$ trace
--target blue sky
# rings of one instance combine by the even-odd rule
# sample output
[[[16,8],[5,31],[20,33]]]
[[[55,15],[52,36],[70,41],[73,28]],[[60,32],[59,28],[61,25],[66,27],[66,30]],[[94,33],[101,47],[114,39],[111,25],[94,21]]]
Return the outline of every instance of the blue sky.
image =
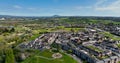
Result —
[[[10,15],[25,16],[50,16],[54,15],[69,16],[120,16],[120,0],[0,0],[0,15]]]

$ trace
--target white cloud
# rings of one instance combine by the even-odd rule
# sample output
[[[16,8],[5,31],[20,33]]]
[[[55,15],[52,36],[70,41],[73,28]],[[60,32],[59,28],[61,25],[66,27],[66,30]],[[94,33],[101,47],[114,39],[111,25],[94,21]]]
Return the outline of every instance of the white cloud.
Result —
[[[22,9],[22,7],[18,5],[14,5],[13,7],[17,9]]]
[[[103,4],[105,2],[109,0],[97,0],[97,3],[95,3],[94,7],[96,7]]]
[[[74,8],[78,10],[85,9],[91,9],[93,7],[91,6],[84,6],[86,7],[82,6],[79,6]]]
[[[106,7],[101,7],[95,8],[96,10],[101,11],[109,11],[116,12],[120,11],[120,7],[108,6]]]
[[[27,8],[17,5],[12,6],[16,9],[20,9],[29,10],[37,10],[37,8],[29,7],[25,7]]]
[[[112,2],[112,3],[108,5],[104,5],[104,2],[107,0],[103,0],[100,4],[95,6],[95,10],[100,11],[107,11],[120,13],[119,10],[120,12],[120,0],[115,0],[115,2]],[[105,6],[100,6],[103,5]]]
[[[35,8],[26,8],[29,10],[38,10]]]

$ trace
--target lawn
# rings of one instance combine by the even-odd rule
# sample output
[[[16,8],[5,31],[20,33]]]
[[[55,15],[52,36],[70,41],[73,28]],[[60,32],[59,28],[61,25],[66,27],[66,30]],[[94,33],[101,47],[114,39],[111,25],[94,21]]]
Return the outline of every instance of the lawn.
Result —
[[[75,32],[77,32],[81,30],[86,30],[83,28],[64,28],[64,30],[68,31],[72,31],[73,30]]]
[[[86,46],[89,48],[98,52],[102,52],[104,51],[100,49],[93,46]]]
[[[117,47],[120,48],[120,44],[117,44]]]
[[[38,52],[33,56],[29,58],[28,58],[21,63],[76,63],[78,62],[71,57],[63,53],[60,53],[64,56],[62,58],[56,59],[52,58],[52,54],[54,53],[48,50],[46,50],[42,52]]]
[[[120,38],[120,37],[114,35],[108,32],[103,32],[100,34],[102,34],[114,40],[118,40],[119,42]]]

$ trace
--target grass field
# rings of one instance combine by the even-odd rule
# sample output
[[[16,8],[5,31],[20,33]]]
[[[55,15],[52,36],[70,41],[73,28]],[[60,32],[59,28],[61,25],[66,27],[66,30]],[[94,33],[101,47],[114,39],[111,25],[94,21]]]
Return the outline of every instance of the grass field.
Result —
[[[40,52],[41,51],[37,52],[34,56],[28,58],[24,61],[21,63],[77,63],[77,61],[73,59],[73,58],[63,53],[60,53],[64,56],[62,58],[56,59],[52,58],[52,54],[54,54],[54,53],[48,50],[44,50],[46,51]]]
[[[100,34],[102,34],[114,40],[118,40],[119,42],[120,38],[120,37],[114,35],[108,32],[103,32]]]

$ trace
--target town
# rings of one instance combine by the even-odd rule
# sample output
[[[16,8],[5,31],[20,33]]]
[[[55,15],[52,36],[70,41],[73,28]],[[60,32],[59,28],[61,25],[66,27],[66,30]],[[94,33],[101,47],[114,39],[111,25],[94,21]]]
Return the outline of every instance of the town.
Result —
[[[61,16],[41,17],[23,17],[5,16],[7,17],[2,17],[0,21],[0,63],[10,62],[15,63],[45,63],[43,62],[50,63],[120,63],[120,26],[119,17],[91,17],[71,16]]]
[[[48,49],[52,49],[51,44],[55,44],[60,45],[56,47],[56,48],[60,47],[62,50],[70,52],[72,55],[76,55],[78,58],[86,60],[89,63],[118,63],[120,58],[120,48],[116,45],[120,44],[120,41],[116,41],[111,39],[110,38],[105,36],[103,34],[99,34],[102,33],[106,32],[100,29],[97,29],[85,28],[85,31],[80,31],[75,33],[74,31],[74,33],[70,32],[54,32],[43,34],[39,37],[35,39],[35,40],[28,43],[22,43],[20,46],[20,48],[29,49],[36,49],[41,50]]]
[[[0,0],[0,63],[120,63],[120,0]]]

